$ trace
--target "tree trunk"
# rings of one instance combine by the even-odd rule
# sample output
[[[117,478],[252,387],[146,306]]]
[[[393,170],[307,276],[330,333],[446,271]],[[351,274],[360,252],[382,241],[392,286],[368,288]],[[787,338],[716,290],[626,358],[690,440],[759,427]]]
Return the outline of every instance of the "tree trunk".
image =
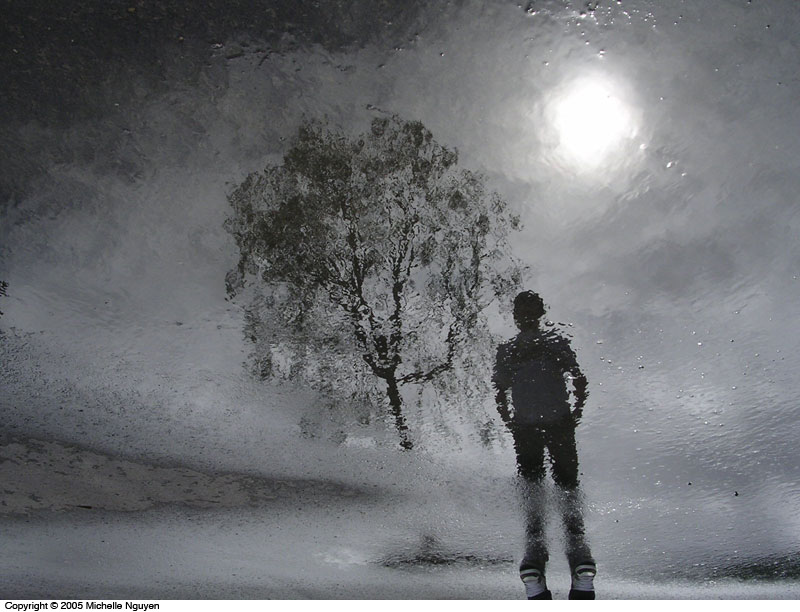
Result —
[[[405,450],[412,450],[413,444],[408,435],[408,429],[405,418],[402,412],[402,400],[396,379],[393,374],[388,378],[386,378],[387,388],[387,394],[389,398],[390,406],[390,411],[394,418],[395,422],[395,426],[400,437],[400,446]]]

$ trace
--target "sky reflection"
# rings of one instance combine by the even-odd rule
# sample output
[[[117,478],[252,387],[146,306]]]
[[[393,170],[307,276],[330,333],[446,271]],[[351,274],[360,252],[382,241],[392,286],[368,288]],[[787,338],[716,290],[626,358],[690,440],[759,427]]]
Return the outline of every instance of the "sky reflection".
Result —
[[[611,170],[627,165],[641,149],[633,143],[639,131],[640,112],[627,98],[621,86],[602,73],[589,73],[572,78],[545,97],[542,130],[546,133],[545,142],[551,146],[545,155],[552,158],[555,166],[570,174],[576,173],[584,177],[596,177],[599,173],[606,174]]]

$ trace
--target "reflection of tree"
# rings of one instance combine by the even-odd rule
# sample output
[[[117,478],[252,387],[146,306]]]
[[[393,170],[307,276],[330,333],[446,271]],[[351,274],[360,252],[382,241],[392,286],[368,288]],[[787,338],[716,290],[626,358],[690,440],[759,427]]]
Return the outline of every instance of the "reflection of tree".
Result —
[[[240,249],[239,266],[226,277],[230,295],[240,292],[247,283],[259,292],[247,311],[246,331],[259,348],[256,357],[260,374],[298,376],[326,389],[347,388],[362,396],[375,389],[376,378],[381,381],[403,449],[412,448],[399,387],[409,383],[427,383],[454,369],[458,356],[484,332],[483,311],[497,297],[507,297],[518,284],[519,269],[508,255],[506,235],[519,224],[499,195],[487,191],[480,175],[457,167],[457,153],[438,144],[423,124],[394,118],[373,120],[370,131],[353,139],[323,123],[303,123],[282,164],[249,175],[228,197],[234,212],[225,224]]]

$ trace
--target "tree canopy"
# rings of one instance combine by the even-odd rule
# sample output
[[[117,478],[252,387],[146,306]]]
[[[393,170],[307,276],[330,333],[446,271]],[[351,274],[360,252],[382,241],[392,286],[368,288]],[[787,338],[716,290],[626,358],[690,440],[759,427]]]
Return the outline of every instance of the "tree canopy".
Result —
[[[313,367],[308,360],[293,374],[320,382],[324,374],[351,382],[363,374],[374,383],[382,381],[402,448],[412,448],[399,387],[411,383],[426,383],[453,369],[454,357],[475,341],[485,309],[494,299],[507,299],[519,284],[520,269],[508,250],[507,237],[520,223],[501,196],[488,190],[480,174],[458,167],[458,152],[438,144],[422,123],[394,117],[375,119],[366,133],[353,138],[323,122],[304,121],[281,163],[251,174],[228,196],[233,212],[225,224],[239,247],[239,263],[225,281],[232,297],[248,284],[260,288],[259,296],[248,308],[248,334],[259,346],[256,357],[263,375],[269,375],[278,356],[314,354]]]

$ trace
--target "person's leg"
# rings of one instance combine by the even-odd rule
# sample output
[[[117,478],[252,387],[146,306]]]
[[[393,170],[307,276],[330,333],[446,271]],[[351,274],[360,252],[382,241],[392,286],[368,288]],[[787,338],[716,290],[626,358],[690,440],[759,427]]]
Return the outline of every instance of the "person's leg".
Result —
[[[517,458],[517,467],[519,475],[526,480],[532,482],[538,482],[544,479],[546,472],[544,461],[545,438],[541,429],[529,426],[513,425],[511,429]]]
[[[554,480],[558,489],[558,502],[566,538],[566,552],[573,579],[573,591],[578,590],[593,593],[592,579],[596,571],[595,564],[585,533],[582,505],[582,496],[579,486],[579,477],[578,460],[573,426],[549,430],[547,438],[547,446],[551,460]]]
[[[533,428],[515,427],[513,431],[519,477],[519,488],[526,525],[525,553],[520,566],[520,576],[525,584],[528,598],[545,599],[551,598],[550,591],[546,588],[545,570],[548,559],[545,530],[546,524],[546,499],[543,481],[546,472],[544,464],[544,441],[540,430]]]

